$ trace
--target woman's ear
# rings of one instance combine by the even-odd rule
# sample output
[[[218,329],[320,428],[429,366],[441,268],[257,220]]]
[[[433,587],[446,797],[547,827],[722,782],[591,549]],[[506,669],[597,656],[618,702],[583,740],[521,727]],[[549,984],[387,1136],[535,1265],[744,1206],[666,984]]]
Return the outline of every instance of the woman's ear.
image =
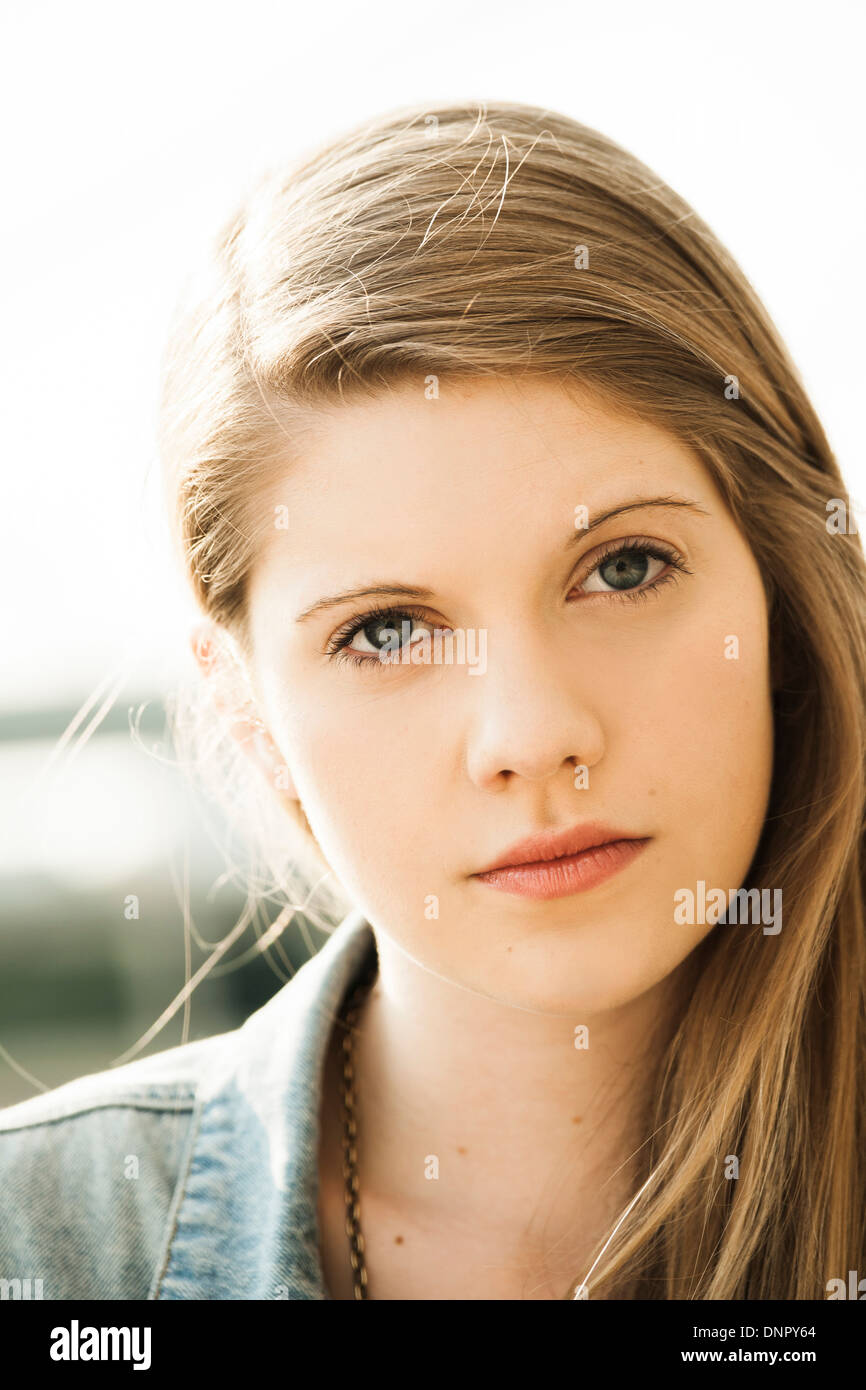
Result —
[[[230,650],[220,629],[210,619],[196,624],[190,634],[190,646],[194,659],[207,679],[214,682],[214,704],[221,717],[225,718],[228,733],[257,767],[278,795],[294,802],[300,799],[289,769],[258,711],[243,670],[235,653]]]

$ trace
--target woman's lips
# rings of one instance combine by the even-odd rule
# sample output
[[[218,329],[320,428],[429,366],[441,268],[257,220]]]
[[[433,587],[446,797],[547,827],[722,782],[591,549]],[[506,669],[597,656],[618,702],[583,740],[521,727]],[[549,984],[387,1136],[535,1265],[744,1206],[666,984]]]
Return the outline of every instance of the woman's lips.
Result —
[[[648,837],[639,839],[622,839],[605,843],[561,858],[517,865],[492,870],[472,876],[491,887],[520,896],[537,899],[549,899],[567,896],[592,889],[632,862],[650,841]]]

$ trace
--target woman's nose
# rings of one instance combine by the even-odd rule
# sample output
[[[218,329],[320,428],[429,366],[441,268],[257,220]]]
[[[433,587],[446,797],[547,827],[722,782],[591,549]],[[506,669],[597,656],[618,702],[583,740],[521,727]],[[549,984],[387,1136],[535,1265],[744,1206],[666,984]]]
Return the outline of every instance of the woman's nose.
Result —
[[[487,670],[469,685],[474,686],[470,729],[468,734],[467,763],[470,778],[480,787],[488,789],[514,775],[536,782],[554,777],[565,763],[592,768],[603,755],[603,731],[597,712],[588,697],[589,675],[573,656],[570,661],[541,642],[521,646],[497,642],[492,632],[488,638]]]

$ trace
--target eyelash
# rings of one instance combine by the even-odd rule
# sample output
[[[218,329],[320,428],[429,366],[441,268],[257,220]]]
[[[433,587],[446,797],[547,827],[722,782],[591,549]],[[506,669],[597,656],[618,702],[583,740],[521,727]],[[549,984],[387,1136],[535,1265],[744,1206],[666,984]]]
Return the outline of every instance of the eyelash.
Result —
[[[678,552],[664,544],[636,538],[632,540],[611,542],[594,562],[591,569],[580,582],[585,581],[610,559],[622,553],[632,554],[637,553],[665,561],[672,567],[671,571],[638,588],[606,593],[599,591],[587,597],[596,598],[602,597],[637,602],[647,598],[668,582],[678,582],[680,574],[691,572]],[[367,667],[372,664],[381,669],[383,665],[373,653],[360,653],[352,651],[349,646],[355,635],[369,623],[379,621],[385,623],[395,617],[407,617],[419,622],[427,621],[423,610],[411,606],[385,607],[377,606],[351,619],[333,635],[326,647],[326,653],[332,660]]]

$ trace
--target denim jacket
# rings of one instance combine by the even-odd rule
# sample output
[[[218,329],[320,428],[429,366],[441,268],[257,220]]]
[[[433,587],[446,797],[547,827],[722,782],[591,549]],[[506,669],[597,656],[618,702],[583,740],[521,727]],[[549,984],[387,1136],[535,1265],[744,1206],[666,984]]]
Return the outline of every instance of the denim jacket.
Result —
[[[319,1254],[317,1157],[322,1070],[337,1008],[376,957],[372,927],[357,909],[349,914],[285,986],[239,1028],[74,1080],[0,1111],[0,1297],[42,1297],[46,1299],[153,1300],[328,1299]]]

